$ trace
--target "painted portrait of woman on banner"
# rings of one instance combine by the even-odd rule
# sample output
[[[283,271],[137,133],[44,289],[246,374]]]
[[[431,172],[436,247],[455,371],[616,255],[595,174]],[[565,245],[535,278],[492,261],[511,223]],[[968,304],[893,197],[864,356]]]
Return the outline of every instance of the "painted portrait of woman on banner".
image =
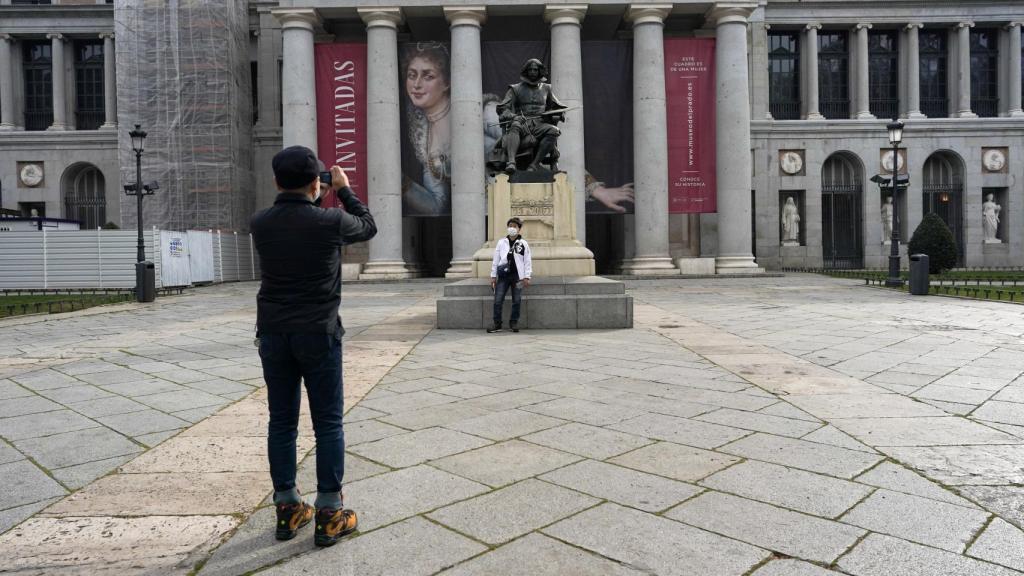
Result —
[[[403,213],[407,216],[437,216],[451,214],[451,183],[450,56],[446,45],[435,42],[419,42],[404,46],[401,62],[402,102],[404,115],[402,144],[403,148]]]

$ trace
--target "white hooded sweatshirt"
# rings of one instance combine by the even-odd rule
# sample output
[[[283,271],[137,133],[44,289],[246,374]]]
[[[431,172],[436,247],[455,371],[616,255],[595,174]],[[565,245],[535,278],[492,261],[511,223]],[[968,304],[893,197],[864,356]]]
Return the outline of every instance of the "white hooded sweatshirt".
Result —
[[[518,280],[520,280],[532,278],[532,259],[530,249],[528,243],[520,236],[515,243],[514,258],[516,269],[518,273]],[[496,247],[492,263],[490,278],[497,278],[497,268],[507,263],[507,257],[510,250],[510,241],[507,236],[500,239]]]

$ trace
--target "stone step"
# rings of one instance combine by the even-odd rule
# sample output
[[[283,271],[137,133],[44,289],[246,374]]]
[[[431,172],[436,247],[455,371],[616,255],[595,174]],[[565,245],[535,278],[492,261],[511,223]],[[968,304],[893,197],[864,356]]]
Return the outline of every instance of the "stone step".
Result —
[[[625,294],[625,285],[619,281],[596,276],[582,276],[578,277],[558,276],[556,277],[539,277],[531,280],[531,285],[524,294],[524,298],[528,297],[563,295],[604,295]],[[493,297],[489,278],[472,278],[449,284],[444,287],[444,297]]]

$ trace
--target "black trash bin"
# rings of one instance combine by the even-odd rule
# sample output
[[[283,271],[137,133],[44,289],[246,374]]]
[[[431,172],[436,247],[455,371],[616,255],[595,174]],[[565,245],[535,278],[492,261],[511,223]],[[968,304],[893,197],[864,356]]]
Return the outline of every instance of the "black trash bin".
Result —
[[[910,264],[910,276],[909,289],[911,294],[916,295],[927,295],[929,291],[929,256],[926,254],[914,254],[909,256]]]
[[[142,302],[153,302],[156,296],[155,279],[155,267],[153,262],[148,261],[136,262],[136,293],[137,301]]]

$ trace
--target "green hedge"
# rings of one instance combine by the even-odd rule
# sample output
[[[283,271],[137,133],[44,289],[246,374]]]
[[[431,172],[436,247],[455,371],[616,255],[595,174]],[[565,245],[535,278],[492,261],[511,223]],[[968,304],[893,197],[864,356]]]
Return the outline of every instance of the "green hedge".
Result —
[[[957,262],[957,246],[952,233],[947,225],[937,214],[932,213],[925,216],[915,231],[909,243],[909,254],[927,254],[929,258],[929,274],[937,274],[955,267]]]

